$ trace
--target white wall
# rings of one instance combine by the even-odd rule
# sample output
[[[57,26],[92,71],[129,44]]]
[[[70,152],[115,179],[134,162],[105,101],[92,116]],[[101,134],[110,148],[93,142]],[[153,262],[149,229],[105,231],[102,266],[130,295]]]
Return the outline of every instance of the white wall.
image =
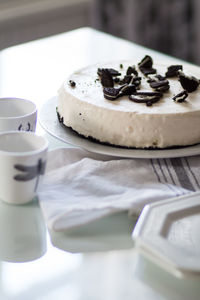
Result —
[[[0,49],[2,49],[17,44],[25,42],[47,36],[63,32],[85,26],[90,26],[90,20],[91,4],[92,0],[5,0],[0,0]]]

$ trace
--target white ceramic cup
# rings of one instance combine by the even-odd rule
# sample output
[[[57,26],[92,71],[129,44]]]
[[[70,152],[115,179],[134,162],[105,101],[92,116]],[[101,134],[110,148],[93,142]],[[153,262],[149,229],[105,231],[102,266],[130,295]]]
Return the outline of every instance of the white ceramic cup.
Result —
[[[13,131],[17,130],[22,131],[35,131],[37,119],[37,109],[35,104],[29,100],[17,98],[0,98],[0,132],[5,131]]]
[[[15,131],[9,132],[0,133],[0,199],[8,203],[21,204],[29,202],[36,196],[38,187],[41,182],[41,177],[44,175],[46,162],[46,157],[48,146],[47,140],[42,136],[37,135],[33,132],[19,131]]]

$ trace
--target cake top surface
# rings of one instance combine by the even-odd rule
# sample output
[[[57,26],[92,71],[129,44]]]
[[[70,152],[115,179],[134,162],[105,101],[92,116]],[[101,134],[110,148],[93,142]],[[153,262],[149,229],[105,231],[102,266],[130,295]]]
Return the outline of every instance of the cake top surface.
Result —
[[[182,102],[173,101],[173,97],[184,91],[183,87],[180,82],[177,76],[166,78],[169,83],[169,89],[163,93],[158,102],[154,103],[148,107],[145,103],[137,103],[130,100],[128,95],[122,96],[114,100],[105,99],[104,89],[102,85],[101,80],[97,73],[97,69],[113,69],[119,71],[120,75],[117,78],[123,78],[126,74],[128,67],[134,66],[138,73],[138,76],[141,77],[140,86],[138,92],[155,92],[148,81],[149,78],[155,78],[155,74],[145,76],[138,67],[138,63],[133,60],[124,60],[120,61],[100,63],[83,68],[73,73],[63,84],[62,88],[68,93],[84,102],[85,102],[107,109],[119,111],[150,114],[177,114],[191,112],[200,110],[200,89],[199,85],[195,91],[187,93],[187,98]],[[156,74],[163,76],[165,76],[167,70],[170,65],[168,62],[155,62],[152,67],[156,69]],[[198,74],[192,73],[184,68],[184,64],[182,66],[184,74],[188,76],[194,76],[198,79]],[[119,84],[115,83],[114,88],[120,88]]]

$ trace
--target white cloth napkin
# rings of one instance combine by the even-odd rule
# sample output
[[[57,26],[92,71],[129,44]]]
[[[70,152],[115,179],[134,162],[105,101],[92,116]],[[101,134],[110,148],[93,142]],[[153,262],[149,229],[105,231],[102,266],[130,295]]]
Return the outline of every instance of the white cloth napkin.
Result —
[[[127,210],[133,214],[139,215],[142,209],[146,204],[165,199],[182,195],[186,193],[200,189],[200,183],[198,179],[200,178],[200,157],[179,158],[167,159],[127,159],[115,158],[92,153],[76,148],[62,148],[53,150],[48,153],[47,168],[43,183],[39,193],[39,200],[42,211],[48,227],[52,230],[59,231],[82,225],[112,213]]]

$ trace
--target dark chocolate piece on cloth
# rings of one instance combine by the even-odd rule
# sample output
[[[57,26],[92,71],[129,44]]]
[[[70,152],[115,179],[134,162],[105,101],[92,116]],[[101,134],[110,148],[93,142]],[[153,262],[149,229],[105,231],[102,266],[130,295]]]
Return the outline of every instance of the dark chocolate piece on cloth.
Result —
[[[196,78],[192,76],[191,77],[187,76],[182,72],[179,72],[178,77],[182,87],[183,87],[184,91],[185,90],[189,93],[190,93],[194,91],[198,88],[199,84],[199,80]]]
[[[183,69],[182,65],[172,65],[170,66],[169,66],[166,73],[165,72],[166,77],[174,77],[178,75],[178,71],[179,71]]]
[[[174,96],[173,99],[175,102],[179,102],[180,103],[185,101],[188,96],[188,92],[185,90],[183,90],[183,91]]]

